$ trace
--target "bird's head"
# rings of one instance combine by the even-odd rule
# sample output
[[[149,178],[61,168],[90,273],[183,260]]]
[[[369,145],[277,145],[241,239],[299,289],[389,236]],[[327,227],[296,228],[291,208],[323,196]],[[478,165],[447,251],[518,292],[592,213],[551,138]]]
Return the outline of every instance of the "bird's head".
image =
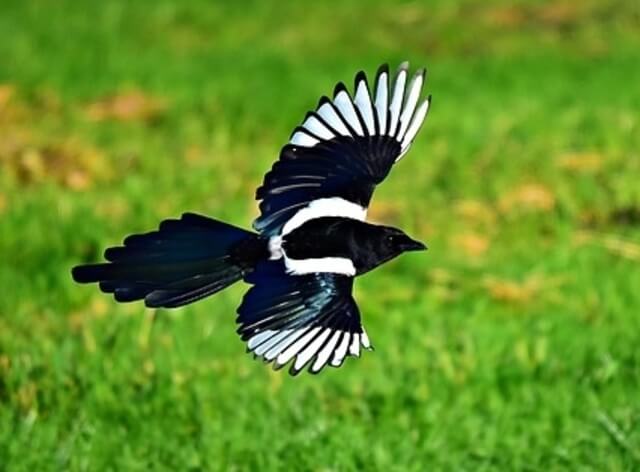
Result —
[[[404,252],[411,251],[419,251],[427,249],[426,245],[419,241],[412,239],[405,233],[397,228],[389,227],[383,227],[383,233],[384,237],[382,243],[387,253],[392,254],[395,256],[399,255]]]
[[[396,228],[384,226],[378,226],[376,237],[371,240],[371,243],[365,257],[366,261],[363,265],[367,268],[361,272],[366,272],[374,267],[392,259],[407,251],[418,251],[428,249],[424,244],[411,238],[402,231]]]

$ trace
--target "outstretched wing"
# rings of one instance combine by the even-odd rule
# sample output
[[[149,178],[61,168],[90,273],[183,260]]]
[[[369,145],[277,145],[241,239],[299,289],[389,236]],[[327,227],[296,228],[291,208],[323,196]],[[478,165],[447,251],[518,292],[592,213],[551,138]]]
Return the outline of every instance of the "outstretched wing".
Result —
[[[342,216],[363,220],[374,189],[388,174],[393,164],[407,152],[426,116],[430,102],[430,96],[418,105],[425,76],[424,69],[418,71],[407,84],[408,64],[402,63],[391,84],[388,65],[381,66],[377,73],[372,95],[365,73],[361,71],[356,75],[353,98],[342,83],[336,85],[333,100],[322,96],[315,111],[309,112],[302,124],[295,129],[288,144],[283,147],[279,159],[265,176],[263,184],[256,192],[256,198],[262,201],[260,205],[261,215],[254,222],[254,228],[267,236],[273,236],[290,230],[308,219],[320,216]],[[305,217],[284,227],[300,211],[306,211]],[[315,206],[312,211],[309,207],[313,201]]]
[[[331,273],[317,273],[300,276],[288,276],[281,261],[271,261],[260,264],[245,280],[253,285],[246,294],[238,310],[239,333],[255,356],[273,364],[277,370],[291,361],[290,374],[295,375],[308,365],[311,373],[317,373],[327,365],[339,367],[348,355],[359,356],[361,347],[371,348],[368,337],[361,324],[359,310],[351,294],[353,278]]]

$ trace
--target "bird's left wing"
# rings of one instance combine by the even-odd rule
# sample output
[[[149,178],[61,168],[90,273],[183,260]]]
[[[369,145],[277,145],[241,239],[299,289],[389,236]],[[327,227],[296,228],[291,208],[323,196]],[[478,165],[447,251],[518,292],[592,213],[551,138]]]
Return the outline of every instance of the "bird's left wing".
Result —
[[[341,216],[363,220],[374,189],[388,174],[393,164],[407,152],[426,116],[430,102],[430,96],[419,103],[425,76],[425,70],[420,70],[408,81],[408,64],[403,62],[392,81],[387,65],[379,67],[372,94],[364,71],[356,74],[353,97],[341,82],[336,86],[333,99],[322,97],[316,109],[308,113],[302,124],[295,129],[288,144],[283,147],[279,159],[265,176],[263,184],[256,192],[256,198],[260,201],[261,216],[254,221],[254,228],[267,236],[274,236],[295,228],[309,219],[321,216]]]
[[[260,264],[245,280],[253,285],[246,294],[238,310],[238,332],[247,344],[249,351],[266,362],[273,362],[274,368],[279,369],[291,361],[290,373],[295,375],[308,366],[310,373],[317,373],[326,366],[340,367],[348,355],[359,356],[361,347],[370,348],[370,342],[362,326],[359,310],[352,296],[353,278],[331,273],[316,273],[299,276],[292,276],[287,274],[281,261],[270,261]]]

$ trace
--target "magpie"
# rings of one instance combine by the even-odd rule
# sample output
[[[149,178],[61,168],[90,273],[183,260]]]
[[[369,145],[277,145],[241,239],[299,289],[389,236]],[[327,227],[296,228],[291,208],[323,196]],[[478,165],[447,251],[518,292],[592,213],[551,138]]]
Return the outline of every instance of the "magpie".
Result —
[[[121,246],[108,248],[103,255],[107,262],[75,266],[72,270],[74,281],[81,283],[97,283],[103,292],[112,294],[119,303],[141,300],[149,307],[173,308],[186,305],[218,292],[240,280],[251,285],[237,310],[238,333],[247,344],[247,351],[278,369],[290,364],[289,372],[294,375],[305,369],[318,374],[325,366],[340,367],[348,356],[360,357],[361,349],[373,349],[367,333],[362,325],[360,311],[352,295],[353,279],[408,251],[424,250],[426,245],[411,238],[399,229],[366,222],[367,209],[375,187],[385,179],[392,168],[408,151],[429,111],[431,96],[420,100],[426,71],[422,68],[409,80],[406,61],[391,75],[387,64],[379,67],[372,89],[362,70],[355,77],[353,96],[342,82],[336,85],[332,99],[324,96],[294,131],[256,193],[261,215],[253,222],[254,233],[199,214],[185,213],[180,218],[162,221],[156,231],[127,236]]]

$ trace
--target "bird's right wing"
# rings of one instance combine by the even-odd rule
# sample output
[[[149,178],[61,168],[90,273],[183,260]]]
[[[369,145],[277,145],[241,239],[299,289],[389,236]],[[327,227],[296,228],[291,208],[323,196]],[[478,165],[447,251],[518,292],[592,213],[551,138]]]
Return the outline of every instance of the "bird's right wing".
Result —
[[[378,70],[372,94],[365,73],[356,74],[353,98],[341,82],[335,88],[333,99],[322,97],[316,109],[308,113],[302,124],[295,129],[288,144],[283,147],[279,159],[265,176],[263,184],[256,192],[256,198],[260,201],[261,216],[254,221],[254,228],[266,236],[275,236],[293,229],[309,219],[324,216],[340,216],[363,220],[375,187],[387,176],[393,164],[407,152],[426,116],[430,102],[430,96],[419,104],[426,71],[420,70],[408,81],[408,63],[400,66],[391,83],[388,67],[384,65]]]
[[[370,342],[362,325],[358,308],[352,296],[353,278],[327,272],[296,276],[288,275],[281,261],[270,261],[261,264],[245,280],[253,285],[246,294],[238,311],[238,331],[251,353],[267,362],[273,362],[274,368],[279,369],[291,361],[290,374],[295,375],[307,366],[311,373],[317,373],[327,365],[339,368],[347,355],[359,356],[361,347],[370,348]]]

